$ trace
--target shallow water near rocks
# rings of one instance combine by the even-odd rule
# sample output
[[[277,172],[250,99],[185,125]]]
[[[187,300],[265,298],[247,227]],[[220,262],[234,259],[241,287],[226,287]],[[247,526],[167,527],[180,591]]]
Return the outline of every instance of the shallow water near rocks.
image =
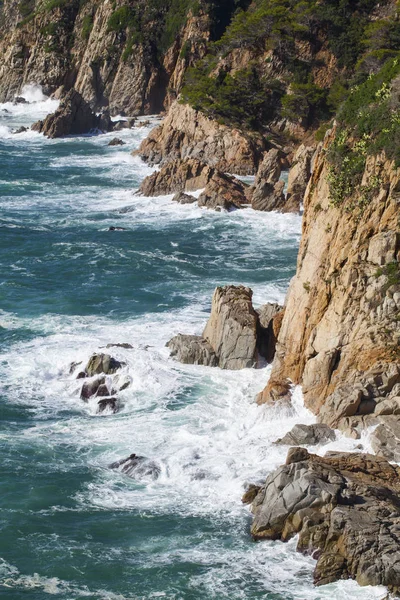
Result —
[[[303,408],[300,389],[296,389],[293,410],[289,413],[255,406],[254,398],[268,380],[269,368],[228,372],[209,368],[179,365],[169,359],[165,343],[176,333],[200,333],[208,316],[213,288],[224,283],[245,284],[253,288],[255,306],[270,301],[282,302],[295,266],[301,227],[300,216],[257,213],[249,209],[225,214],[172,203],[171,196],[147,199],[132,194],[151,169],[129,154],[149,132],[149,127],[117,132],[127,145],[120,147],[106,146],[115,134],[51,140],[30,131],[13,136],[12,129],[43,117],[57,106],[33,88],[25,92],[34,105],[0,105],[0,270],[0,364],[2,493],[0,497],[0,595],[7,600],[58,598],[62,600],[217,599],[315,600],[357,598],[365,600],[382,598],[383,588],[360,588],[353,582],[341,582],[317,589],[312,586],[313,559],[295,553],[296,543],[252,543],[249,534],[250,514],[240,500],[247,483],[258,481],[285,459],[287,449],[271,445],[297,422],[310,423],[314,417]],[[84,361],[108,343],[131,343],[132,349],[112,348],[112,355],[125,363],[133,385],[121,393],[122,409],[118,414],[96,415],[96,405],[79,400],[80,384],[68,371],[71,361]],[[107,466],[134,452],[156,461],[161,469],[160,478],[136,481]],[[352,448],[354,441],[340,440],[324,448]],[[123,227],[124,231],[109,231],[110,226]]]

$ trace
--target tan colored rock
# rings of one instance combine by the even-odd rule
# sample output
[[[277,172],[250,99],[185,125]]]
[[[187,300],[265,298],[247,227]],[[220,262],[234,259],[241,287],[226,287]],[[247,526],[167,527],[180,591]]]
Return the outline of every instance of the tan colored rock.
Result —
[[[256,136],[250,136],[209,119],[189,106],[175,101],[171,106],[167,116],[161,125],[152,130],[137,152],[145,161],[152,165],[165,163],[172,160],[192,158],[207,164],[221,171],[245,175],[255,173],[262,153],[264,149],[264,141]]]
[[[391,392],[390,386],[399,376],[394,365],[399,364],[398,351],[400,340],[400,286],[395,283],[388,285],[389,277],[384,268],[377,270],[377,263],[398,256],[400,170],[382,156],[368,157],[364,175],[364,186],[373,176],[382,183],[363,210],[347,210],[343,207],[334,207],[330,204],[326,150],[335,133],[334,129],[327,136],[315,157],[313,171],[304,200],[303,232],[298,257],[296,274],[291,283],[285,304],[286,309],[279,335],[270,383],[257,399],[262,402],[274,401],[282,396],[275,391],[280,383],[284,386],[288,380],[296,384],[302,384],[306,406],[329,424],[358,413],[375,410],[376,398],[388,396]],[[361,396],[348,393],[346,398],[341,392],[347,384],[355,389],[359,383],[362,389]],[[387,376],[388,385],[384,385],[383,378],[393,369],[393,376]],[[369,371],[371,381],[364,380]],[[374,388],[372,395],[368,390],[370,385]]]
[[[219,359],[219,366],[224,369],[239,369],[255,366],[257,353],[256,345],[257,339],[257,322],[258,318],[252,304],[252,291],[248,288],[241,286],[216,287],[212,301],[211,314],[203,333],[203,337],[209,342]]]
[[[241,208],[247,203],[246,192],[247,185],[239,180],[231,176],[216,172],[211,178],[205,187],[198,199],[198,206],[219,210],[223,209],[228,210],[235,208]]]
[[[287,192],[285,208],[284,212],[298,212],[300,209],[300,205],[303,201],[304,195],[306,191],[307,185],[311,175],[311,163],[313,155],[315,151],[315,147],[308,147],[301,143],[294,155],[292,164],[289,171]]]
[[[194,191],[205,187],[216,172],[213,168],[195,159],[188,159],[184,160],[178,159],[167,163],[158,171],[156,171],[144,179],[140,187],[139,192],[145,196],[153,196],[164,195],[176,192],[189,191]]]
[[[268,303],[256,310],[259,318],[257,337],[257,345],[260,355],[264,357],[268,362],[272,362],[275,354],[276,344],[283,318],[284,310],[282,306],[276,303]]]

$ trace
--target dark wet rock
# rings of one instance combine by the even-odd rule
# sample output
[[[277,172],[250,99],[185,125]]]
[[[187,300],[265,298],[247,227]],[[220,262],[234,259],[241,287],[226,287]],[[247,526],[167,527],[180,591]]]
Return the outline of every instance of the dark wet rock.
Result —
[[[335,440],[336,436],[334,431],[328,426],[324,424],[313,424],[309,425],[301,424],[297,424],[282,438],[277,440],[275,443],[281,445],[290,445],[294,446],[305,445],[311,445],[324,444],[329,442]]]
[[[243,286],[225,286],[215,288],[212,300],[211,314],[203,333],[203,337],[209,342],[219,360],[219,366],[224,369],[239,369],[252,367],[256,364],[257,354],[256,344],[257,340],[257,326],[258,316],[252,305],[252,290]]]
[[[86,378],[86,373],[83,371],[81,371],[77,374],[76,379],[81,379]]]
[[[118,403],[118,399],[114,397],[107,397],[109,398],[104,398],[98,401],[98,408],[97,412],[100,414],[106,411],[108,412],[112,412],[114,414],[118,412],[119,408]]]
[[[20,127],[14,131],[13,130],[13,134],[17,135],[18,134],[24,133],[28,131],[28,128],[23,126]]]
[[[126,231],[126,228],[115,226],[110,226],[108,229],[108,231]]]
[[[272,362],[275,354],[277,340],[284,315],[284,310],[282,306],[276,303],[268,303],[256,310],[258,315],[257,334],[257,347],[259,352],[268,362]]]
[[[112,123],[109,114],[105,113],[99,116],[94,113],[90,106],[76,90],[71,89],[62,100],[58,108],[54,113],[49,115],[42,121],[38,121],[31,126],[31,129],[39,132],[50,138],[57,138],[69,135],[75,135],[88,133],[94,130],[100,129],[104,131],[108,131],[112,130]]]
[[[230,210],[234,208],[241,208],[248,203],[246,196],[246,189],[248,186],[234,177],[220,172],[215,172],[205,187],[204,191],[200,195],[198,199],[198,206],[216,210]]]
[[[118,347],[126,349],[133,349],[133,347],[131,344],[127,343],[110,343],[106,345],[107,350],[108,349],[114,347]]]
[[[14,105],[21,104],[29,104],[29,103],[24,97],[18,96],[16,98],[15,96],[13,103]]]
[[[111,146],[120,146],[125,145],[125,142],[119,138],[114,138],[106,145]]]
[[[186,364],[192,364],[210,366],[214,367],[218,365],[218,360],[212,347],[203,337],[199,336],[178,334],[179,335],[173,337],[166,345],[170,350],[170,355],[180,362]]]
[[[154,480],[158,478],[161,472],[161,468],[156,462],[145,457],[134,454],[131,454],[128,458],[112,463],[109,468],[118,470],[123,473],[135,479],[152,479]]]
[[[89,381],[84,382],[81,389],[80,398],[86,401],[90,398],[97,394],[98,390],[99,390],[100,386],[104,385],[106,380],[104,375],[93,379]]]
[[[82,361],[78,361],[80,362],[72,362],[70,365],[69,370],[69,374],[73,374],[73,373],[77,368],[79,366],[82,364]]]
[[[303,448],[291,448],[285,464],[269,475],[251,505],[254,518],[251,530],[254,539],[269,539],[286,541],[298,534],[297,550],[316,556],[317,562],[314,573],[315,585],[322,585],[341,579],[353,578],[361,585],[384,585],[394,592],[399,592],[400,586],[400,467],[390,464],[383,458],[366,454],[331,452],[324,457],[310,454]]]
[[[187,194],[183,192],[177,192],[172,199],[175,202],[177,202],[181,204],[192,204],[197,202],[197,198],[191,195]]]
[[[114,395],[117,391],[113,388],[110,389],[106,382],[100,385],[99,386],[96,392],[96,397],[106,397]]]
[[[100,354],[93,354],[90,358],[85,368],[85,371],[88,377],[98,374],[113,374],[125,364],[118,361],[108,354],[98,353]]]

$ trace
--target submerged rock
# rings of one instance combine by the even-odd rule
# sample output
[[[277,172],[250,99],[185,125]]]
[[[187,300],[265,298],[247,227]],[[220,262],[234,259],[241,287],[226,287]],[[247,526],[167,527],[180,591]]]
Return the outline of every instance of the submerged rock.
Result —
[[[97,413],[101,414],[102,413],[106,411],[110,412],[114,414],[118,412],[118,399],[115,397],[108,397],[102,399],[98,401],[98,408]]]
[[[170,355],[180,362],[186,364],[204,365],[213,367],[218,366],[218,359],[211,345],[201,336],[188,335],[178,334],[169,341],[166,345],[171,351]]]
[[[297,424],[282,438],[277,440],[274,444],[295,446],[304,445],[311,445],[324,444],[329,442],[335,440],[336,436],[334,430],[324,424],[313,424],[309,425],[301,424]]]
[[[253,502],[252,509],[254,516],[251,532],[255,539],[269,539],[286,541],[298,534],[297,550],[316,555],[317,563],[314,572],[315,585],[322,585],[341,579],[353,578],[361,585],[384,585],[394,592],[400,591],[400,468],[390,464],[383,458],[365,454],[330,452],[324,458],[309,453],[304,448],[294,448],[289,451],[286,463],[268,476]]]
[[[29,128],[22,126],[20,127],[14,131],[13,130],[13,134],[17,135],[23,133],[27,132]]]
[[[80,398],[86,401],[90,398],[96,395],[100,387],[105,384],[106,379],[104,375],[92,379],[91,381],[85,381],[82,386],[80,396]]]
[[[111,146],[120,146],[125,145],[125,142],[119,138],[114,138],[106,145]]]
[[[155,462],[145,457],[134,454],[131,454],[128,458],[112,463],[109,468],[118,470],[123,473],[135,479],[142,479],[142,478],[154,480],[158,478],[161,472],[160,466]]]
[[[177,202],[181,204],[192,204],[197,202],[197,198],[191,195],[187,194],[183,192],[177,192],[172,199],[175,202]]]

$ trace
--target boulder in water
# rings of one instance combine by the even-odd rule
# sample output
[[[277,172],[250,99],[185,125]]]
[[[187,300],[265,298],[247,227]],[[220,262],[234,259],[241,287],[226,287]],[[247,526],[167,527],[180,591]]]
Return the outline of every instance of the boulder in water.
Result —
[[[114,138],[106,145],[111,146],[120,146],[125,145],[125,142],[119,138]]]
[[[198,198],[198,206],[216,210],[230,210],[236,208],[241,208],[247,203],[246,192],[247,185],[234,177],[220,172],[215,172],[207,184],[204,190]]]
[[[17,135],[18,134],[24,133],[28,131],[28,128],[23,126],[20,127],[14,131],[13,130],[13,134]]]
[[[97,393],[101,385],[105,385],[105,375],[94,378],[90,381],[85,381],[82,386],[80,395],[81,399],[86,401]]]
[[[309,425],[301,424],[297,424],[282,438],[277,440],[274,444],[295,446],[304,445],[311,445],[324,444],[329,442],[335,440],[336,436],[334,430],[327,425],[323,424],[313,424]]]
[[[102,399],[98,401],[98,408],[97,413],[102,413],[106,411],[110,412],[114,414],[118,412],[118,401],[116,397],[108,397]]]
[[[160,466],[155,462],[145,457],[132,454],[128,458],[112,463],[109,467],[112,469],[116,469],[134,479],[142,479],[142,478],[154,480],[158,478],[161,472]]]
[[[171,357],[175,357],[180,362],[186,364],[204,365],[213,367],[218,366],[218,359],[211,345],[201,336],[188,335],[178,334],[171,339],[166,345],[171,351]]]
[[[192,204],[196,202],[197,202],[197,198],[191,195],[187,194],[183,192],[177,192],[172,199],[175,202],[177,202],[181,204]]]
[[[97,374],[113,374],[125,364],[118,361],[108,354],[100,353],[99,354],[95,353],[90,358],[85,368],[85,371],[88,377],[91,377]]]

